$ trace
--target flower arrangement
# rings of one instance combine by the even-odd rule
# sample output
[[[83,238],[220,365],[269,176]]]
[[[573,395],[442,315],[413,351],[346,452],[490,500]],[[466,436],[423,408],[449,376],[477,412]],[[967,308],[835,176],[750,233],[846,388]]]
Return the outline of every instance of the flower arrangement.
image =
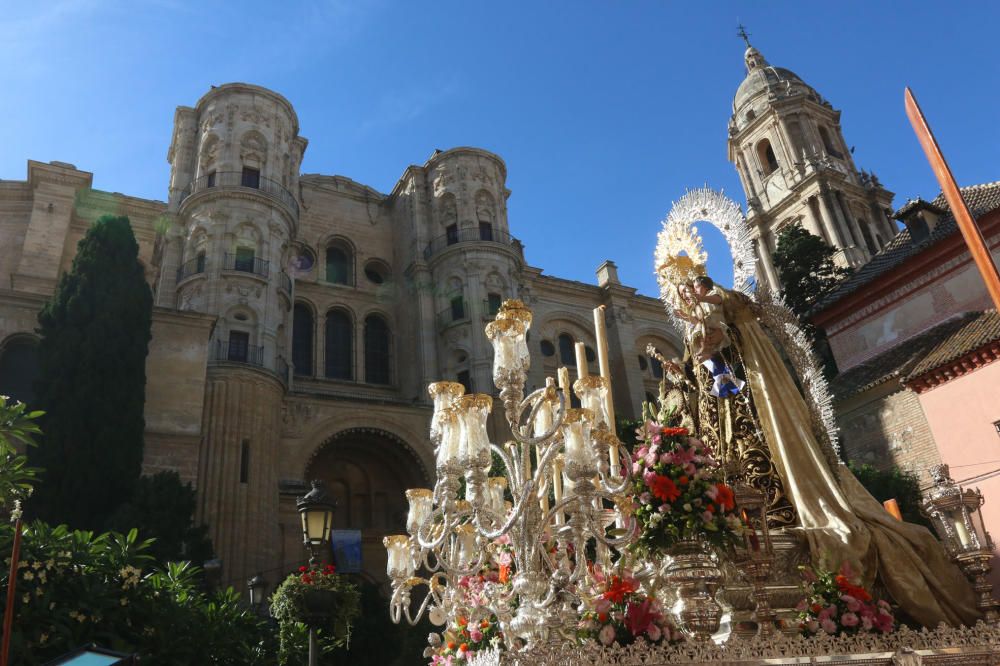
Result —
[[[733,489],[723,481],[719,463],[715,460],[709,447],[700,440],[691,436],[686,428],[665,426],[651,419],[637,430],[638,443],[632,458],[634,512],[641,529],[636,548],[647,553],[668,548],[677,542],[685,539],[702,538],[719,547],[729,544],[742,534],[744,527],[736,511]]]
[[[424,654],[431,657],[430,665],[435,666],[449,666],[469,660],[479,651],[485,649],[495,649],[501,646],[502,636],[496,616],[492,615],[486,618],[471,621],[464,617],[460,617],[440,636],[434,633],[430,637],[430,647]]]
[[[636,579],[626,572],[606,574],[595,566],[592,572],[594,584],[589,597],[585,601],[586,609],[582,615],[579,627],[579,637],[596,640],[606,647],[616,642],[624,647],[640,639],[656,644],[683,640],[683,634],[673,624],[657,599],[642,592]]]
[[[891,605],[884,600],[877,600],[866,590],[853,581],[857,578],[845,562],[837,574],[804,566],[799,568],[803,574],[806,596],[798,605],[801,634],[808,636],[822,631],[828,634],[855,634],[861,632],[881,633],[885,634],[894,631],[896,624]]]
[[[424,652],[424,656],[431,659],[430,664],[451,666],[468,660],[479,651],[485,649],[504,649],[503,636],[497,617],[491,614],[485,617],[475,611],[486,606],[487,602],[488,587],[510,588],[512,584],[513,549],[508,535],[504,535],[494,540],[488,547],[490,558],[478,573],[460,577],[455,587],[458,605],[464,614],[450,619],[447,627],[441,634],[431,633],[428,637],[429,646]],[[432,609],[429,616],[433,622],[444,625],[447,621],[440,609]]]
[[[288,628],[297,623],[309,624],[329,633],[337,645],[346,644],[349,639],[352,622],[359,613],[360,594],[356,586],[343,576],[337,574],[333,564],[321,566],[303,566],[296,572],[289,575],[278,587],[271,598],[271,613],[281,627],[283,641]]]

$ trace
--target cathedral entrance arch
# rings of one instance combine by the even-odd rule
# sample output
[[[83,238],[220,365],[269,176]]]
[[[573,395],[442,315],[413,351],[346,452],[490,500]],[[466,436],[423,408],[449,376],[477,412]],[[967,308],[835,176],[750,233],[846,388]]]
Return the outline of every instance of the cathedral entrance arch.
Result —
[[[306,464],[303,478],[324,480],[328,494],[335,499],[337,507],[333,527],[338,530],[360,530],[362,539],[362,569],[365,576],[375,580],[384,580],[386,555],[382,542],[384,535],[404,533],[408,504],[404,493],[407,488],[432,487],[431,477],[414,449],[398,436],[377,428],[358,427],[341,430],[330,437],[319,446]]]

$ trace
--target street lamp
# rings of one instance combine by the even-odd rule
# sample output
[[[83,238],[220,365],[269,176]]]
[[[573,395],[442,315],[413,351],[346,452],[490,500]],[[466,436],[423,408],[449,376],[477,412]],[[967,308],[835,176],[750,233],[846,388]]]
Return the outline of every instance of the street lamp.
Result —
[[[930,474],[935,485],[921,507],[924,514],[929,517],[952,558],[970,579],[978,597],[978,605],[989,623],[998,620],[997,604],[992,595],[992,584],[986,579],[992,568],[991,563],[994,554],[994,546],[991,536],[986,530],[980,508],[985,501],[979,489],[964,489],[950,477],[948,465],[942,464],[930,468]]]
[[[322,481],[312,480],[312,488],[307,494],[296,501],[296,505],[301,517],[304,545],[310,550],[310,566],[315,566],[317,549],[329,542],[335,506],[334,502],[326,493]]]
[[[316,566],[316,550],[329,542],[335,507],[335,503],[325,492],[322,480],[311,480],[312,489],[304,496],[297,499],[296,505],[301,517],[303,536],[303,543],[310,553],[309,565],[311,569]],[[318,662],[319,648],[316,633],[316,624],[323,619],[315,616],[308,622],[309,630],[309,666],[316,666]]]
[[[255,613],[258,613],[264,599],[263,591],[266,586],[266,582],[259,572],[247,581],[247,585],[249,592],[250,604]]]

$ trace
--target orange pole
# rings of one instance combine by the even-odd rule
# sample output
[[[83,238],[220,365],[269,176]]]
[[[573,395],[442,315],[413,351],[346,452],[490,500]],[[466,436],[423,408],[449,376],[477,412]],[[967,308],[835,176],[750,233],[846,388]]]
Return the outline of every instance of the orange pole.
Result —
[[[978,269],[982,276],[995,307],[1000,311],[1000,274],[979,227],[972,216],[962,196],[952,173],[914,96],[908,86],[905,90],[905,108],[914,130],[940,185],[954,217]]]
[[[14,528],[14,536],[4,618],[3,627],[2,647],[0,647],[0,666],[8,666],[9,660],[9,654],[15,595],[21,537],[21,519],[17,518]]]

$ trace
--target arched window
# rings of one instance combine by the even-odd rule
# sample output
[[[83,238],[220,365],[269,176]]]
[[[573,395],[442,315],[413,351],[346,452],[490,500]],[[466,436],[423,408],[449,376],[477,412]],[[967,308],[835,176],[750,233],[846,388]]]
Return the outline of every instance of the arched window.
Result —
[[[304,376],[313,376],[313,347],[314,325],[312,312],[307,306],[301,303],[296,303],[293,312],[292,357],[295,375]]]
[[[325,329],[325,374],[328,378],[348,380],[353,379],[353,328],[350,316],[342,310],[334,310],[328,312],[326,316]]]
[[[331,283],[348,285],[353,284],[352,258],[349,249],[340,245],[332,245],[327,248],[326,253],[326,281]]]
[[[654,358],[650,358],[650,366],[653,376],[658,379],[662,379],[663,375],[663,369],[661,364],[659,360]]]
[[[558,344],[561,363],[565,366],[570,367],[575,367],[575,351],[573,338],[568,334],[563,333],[558,338]]]
[[[818,130],[826,152],[830,155],[837,158],[842,158],[842,154],[836,149],[832,141],[829,131],[824,126],[819,126]]]
[[[768,139],[762,139],[757,145],[756,149],[759,163],[765,175],[770,174],[778,169],[778,163],[774,152]]]
[[[0,348],[0,395],[6,395],[13,401],[20,401],[32,407],[35,400],[34,384],[39,375],[38,345],[36,340],[29,336],[25,335],[11,338]]]
[[[646,357],[642,355],[638,355],[638,362],[640,370],[644,372],[648,369],[648,363]]]
[[[391,371],[390,356],[390,331],[387,323],[381,316],[372,314],[365,319],[364,330],[365,356],[365,381],[374,384],[390,384]]]

